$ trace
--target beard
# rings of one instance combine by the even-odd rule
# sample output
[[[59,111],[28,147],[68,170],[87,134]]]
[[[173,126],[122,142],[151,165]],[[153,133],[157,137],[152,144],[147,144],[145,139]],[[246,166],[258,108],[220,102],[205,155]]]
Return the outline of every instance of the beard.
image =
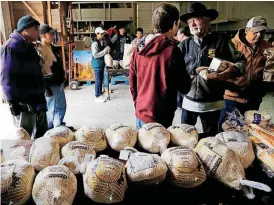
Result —
[[[202,35],[203,33],[201,29],[202,28],[197,27],[196,28],[192,28],[190,29],[190,33],[195,36],[199,36],[198,37]]]

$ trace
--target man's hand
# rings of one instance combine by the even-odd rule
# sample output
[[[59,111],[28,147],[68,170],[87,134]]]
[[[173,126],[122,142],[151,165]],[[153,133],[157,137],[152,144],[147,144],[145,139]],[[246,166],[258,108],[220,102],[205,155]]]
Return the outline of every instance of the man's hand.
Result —
[[[13,116],[17,116],[20,115],[21,110],[20,105],[16,102],[11,101],[13,102],[11,102],[10,100],[9,105],[11,113]]]
[[[226,62],[222,62],[227,65],[227,67],[224,71],[220,72],[216,72],[210,73],[207,74],[207,78],[208,80],[212,80],[225,81],[231,78],[233,70],[233,64],[227,61],[224,61]]]
[[[105,50],[106,54],[109,54],[110,52],[110,47],[108,46],[104,48],[106,49]]]
[[[209,67],[201,66],[202,67],[198,67],[196,70],[196,71],[198,74],[203,70],[208,70]]]

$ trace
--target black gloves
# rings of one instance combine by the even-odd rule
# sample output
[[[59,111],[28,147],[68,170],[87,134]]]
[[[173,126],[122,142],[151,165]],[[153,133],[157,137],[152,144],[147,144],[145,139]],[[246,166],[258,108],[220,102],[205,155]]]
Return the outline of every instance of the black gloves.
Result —
[[[20,115],[21,109],[20,105],[16,102],[12,101],[9,101],[9,105],[11,113],[13,116],[17,116]]]
[[[45,93],[46,97],[51,97],[53,94],[50,88],[46,88]]]

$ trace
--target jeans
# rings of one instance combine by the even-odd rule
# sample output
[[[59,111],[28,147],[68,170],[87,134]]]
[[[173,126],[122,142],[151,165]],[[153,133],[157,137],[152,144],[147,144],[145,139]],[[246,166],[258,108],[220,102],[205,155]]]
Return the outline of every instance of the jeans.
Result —
[[[48,127],[46,113],[42,111],[41,111],[37,113],[25,112],[21,112],[20,115],[16,116],[13,116],[14,124],[17,127],[21,127],[25,129],[29,134],[29,135],[35,139],[36,139],[43,136],[48,129]]]
[[[104,75],[103,84],[103,88],[106,88],[107,90],[109,81],[108,78],[108,71],[104,71]]]
[[[136,129],[139,130],[145,123],[146,125],[146,123],[142,121],[138,118],[136,118]]]
[[[216,111],[200,113],[196,112],[189,111],[182,108],[181,123],[184,124],[195,125],[197,121],[197,118],[200,117],[203,129],[203,136],[207,137],[208,136],[215,136],[218,132],[218,119],[219,121],[221,111],[220,110]]]
[[[102,87],[104,75],[104,69],[100,69],[102,70],[96,70],[94,71],[95,75],[95,96],[98,97],[102,95]]]
[[[182,108],[183,96],[178,90],[177,95],[177,106],[178,108]]]
[[[63,120],[66,112],[66,101],[64,89],[64,85],[62,84],[61,86],[57,86],[53,85],[54,86],[49,86],[53,94],[51,97],[46,97],[47,105],[48,109],[47,114],[48,125],[49,129],[54,128],[52,127],[57,127],[63,124]]]
[[[222,125],[225,120],[227,111],[229,113],[233,112],[234,108],[237,108],[243,116],[245,112],[249,110],[259,110],[260,105],[262,101],[262,98],[258,97],[256,100],[250,99],[249,100],[247,103],[239,103],[235,101],[227,100],[226,99],[224,100],[225,104],[225,108],[222,109],[218,125],[220,131],[222,131]]]

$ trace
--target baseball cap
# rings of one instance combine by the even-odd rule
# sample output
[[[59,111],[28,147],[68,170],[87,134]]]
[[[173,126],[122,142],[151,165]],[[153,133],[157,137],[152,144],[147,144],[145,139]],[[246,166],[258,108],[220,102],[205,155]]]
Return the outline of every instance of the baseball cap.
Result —
[[[251,29],[255,32],[258,32],[264,30],[269,30],[268,26],[267,28],[267,23],[266,19],[261,16],[256,16],[252,18],[248,21],[248,22],[246,26],[246,28],[253,28]]]
[[[20,32],[25,29],[33,26],[38,26],[41,24],[38,21],[31,16],[27,15],[28,16],[23,16],[23,17],[19,19],[17,26],[17,31]]]
[[[44,24],[40,26],[39,31],[40,29],[40,34],[51,33],[55,33],[53,32],[57,31],[48,25],[46,24]]]
[[[97,27],[95,30],[95,34],[101,34],[107,32],[100,27]]]

